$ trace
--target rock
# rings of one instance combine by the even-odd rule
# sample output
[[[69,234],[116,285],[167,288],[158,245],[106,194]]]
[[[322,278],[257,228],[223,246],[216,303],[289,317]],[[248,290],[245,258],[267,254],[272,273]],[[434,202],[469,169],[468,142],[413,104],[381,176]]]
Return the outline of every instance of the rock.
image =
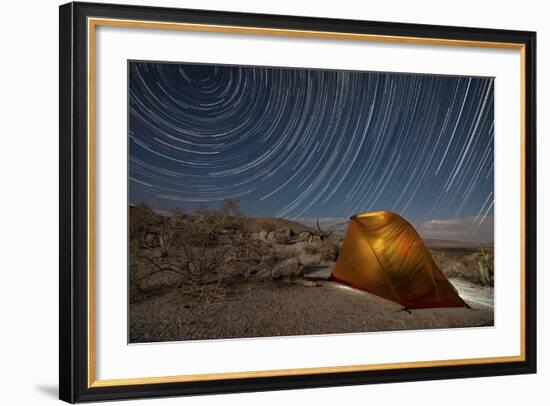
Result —
[[[318,286],[316,282],[315,281],[305,280],[303,282],[302,280],[302,285],[306,287],[316,287]]]
[[[305,252],[301,252],[297,257],[300,262],[306,267],[319,265],[321,262],[321,255],[317,254],[309,254]]]
[[[249,267],[245,273],[245,277],[250,279],[257,278],[262,278],[267,277],[271,274],[270,273],[268,269],[265,265],[264,263],[259,263],[257,264]]]
[[[290,282],[300,278],[303,278],[305,270],[303,264],[299,262],[296,258],[290,258],[283,261],[271,269],[271,276],[273,280],[279,280],[290,279]]]
[[[297,242],[302,242],[309,241],[311,237],[312,233],[308,231],[304,231],[299,233],[296,239]]]
[[[283,244],[287,244],[289,241],[291,237],[291,230],[288,228],[281,228],[276,231],[275,234],[274,238],[278,243]]]
[[[325,241],[322,247],[321,254],[321,259],[325,261],[331,262],[335,262],[337,260],[339,253],[339,246],[335,243],[327,241]]]

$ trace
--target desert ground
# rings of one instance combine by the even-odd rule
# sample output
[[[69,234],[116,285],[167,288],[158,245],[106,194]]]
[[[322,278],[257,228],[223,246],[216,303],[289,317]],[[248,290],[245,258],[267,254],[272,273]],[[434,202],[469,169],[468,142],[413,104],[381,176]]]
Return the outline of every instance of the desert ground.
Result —
[[[154,211],[144,205],[130,206],[129,343],[342,333],[493,326],[493,277],[492,260],[493,250],[492,245],[445,241],[425,241],[435,261],[471,308],[441,308],[404,311],[400,305],[367,292],[327,280],[342,244],[342,236],[327,230],[313,228],[287,220],[272,218],[247,218],[240,213],[235,202],[227,201],[216,211],[200,209],[192,213]]]

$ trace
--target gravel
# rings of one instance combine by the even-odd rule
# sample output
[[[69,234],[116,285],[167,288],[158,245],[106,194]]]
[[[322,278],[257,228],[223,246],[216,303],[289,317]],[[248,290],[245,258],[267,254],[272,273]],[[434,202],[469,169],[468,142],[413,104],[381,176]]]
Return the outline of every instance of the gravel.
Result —
[[[471,302],[472,309],[462,308],[442,308],[413,310],[409,313],[401,310],[401,306],[372,294],[330,281],[318,281],[313,284],[302,281],[290,282],[253,281],[239,284],[230,290],[230,294],[211,303],[184,296],[175,290],[137,303],[130,303],[130,343],[173,341],[324,334],[444,328],[477,327],[487,327],[495,324],[492,306]]]

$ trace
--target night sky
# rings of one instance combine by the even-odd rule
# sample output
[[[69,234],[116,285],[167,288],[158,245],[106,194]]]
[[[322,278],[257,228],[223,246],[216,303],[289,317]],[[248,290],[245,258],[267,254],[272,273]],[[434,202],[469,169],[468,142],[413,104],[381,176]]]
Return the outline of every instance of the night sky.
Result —
[[[131,203],[145,202],[157,208],[181,208],[188,211],[201,204],[215,208],[225,198],[238,198],[243,212],[251,216],[274,216],[303,220],[318,218],[337,219],[363,212],[390,210],[413,222],[425,234],[424,228],[442,229],[449,235],[460,228],[456,238],[488,241],[493,239],[493,180],[494,90],[492,78],[281,68],[129,62],[129,194]]]

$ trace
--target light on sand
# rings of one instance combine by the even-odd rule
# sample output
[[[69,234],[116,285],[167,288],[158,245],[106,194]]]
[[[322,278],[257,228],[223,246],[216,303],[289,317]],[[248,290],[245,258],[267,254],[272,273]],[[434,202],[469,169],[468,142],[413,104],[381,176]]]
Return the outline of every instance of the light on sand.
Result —
[[[359,289],[354,288],[346,285],[340,284],[336,284],[335,286],[339,289],[357,293],[365,293]]]

